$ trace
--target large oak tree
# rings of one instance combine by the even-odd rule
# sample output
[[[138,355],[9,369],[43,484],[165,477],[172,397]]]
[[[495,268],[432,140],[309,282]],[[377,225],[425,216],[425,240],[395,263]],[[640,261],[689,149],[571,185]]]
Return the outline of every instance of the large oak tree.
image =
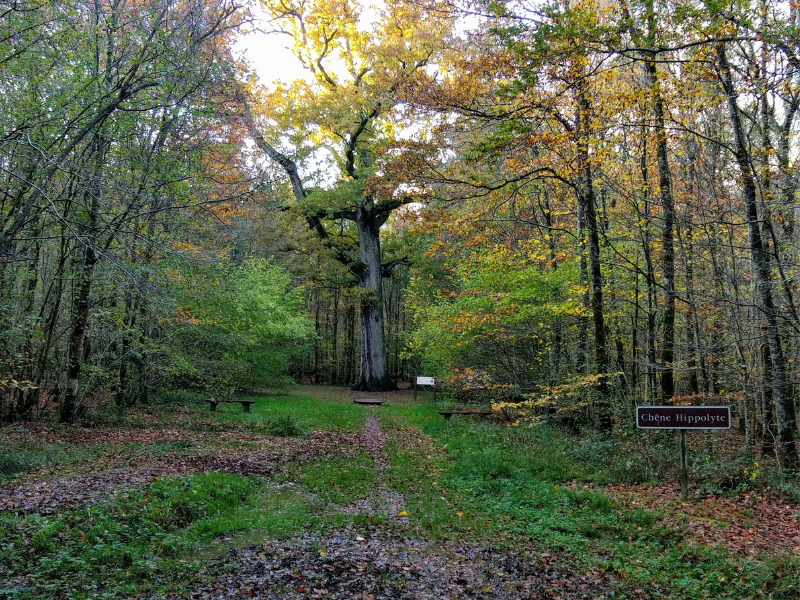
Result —
[[[395,209],[419,199],[420,190],[407,185],[409,178],[393,179],[390,164],[402,158],[401,144],[414,134],[411,116],[402,99],[405,92],[427,78],[448,47],[452,22],[448,12],[417,4],[389,1],[380,8],[369,9],[358,2],[347,0],[332,2],[319,0],[310,2],[271,1],[263,3],[275,30],[291,37],[294,51],[311,77],[280,85],[272,92],[262,91],[260,103],[244,106],[244,119],[258,145],[284,172],[291,186],[293,201],[307,223],[338,260],[350,270],[361,290],[361,369],[356,389],[374,391],[396,388],[388,374],[384,335],[383,280],[400,261],[382,262],[380,230]]]

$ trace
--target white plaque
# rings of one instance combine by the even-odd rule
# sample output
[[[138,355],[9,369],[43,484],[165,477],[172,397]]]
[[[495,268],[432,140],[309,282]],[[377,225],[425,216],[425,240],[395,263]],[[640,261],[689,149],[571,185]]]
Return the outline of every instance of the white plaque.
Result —
[[[431,385],[431,386],[435,385],[435,379],[432,377],[419,376],[417,377],[416,378],[416,384],[419,385]]]

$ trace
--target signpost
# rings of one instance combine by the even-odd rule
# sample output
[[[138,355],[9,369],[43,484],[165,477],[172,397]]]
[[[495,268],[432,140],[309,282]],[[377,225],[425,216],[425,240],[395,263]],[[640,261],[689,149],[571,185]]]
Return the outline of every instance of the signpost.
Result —
[[[637,428],[644,429],[680,429],[681,477],[681,499],[685,502],[688,498],[688,477],[686,455],[686,430],[691,429],[731,429],[731,423],[730,408],[726,406],[638,406],[636,412]]]
[[[417,396],[417,387],[423,385],[429,386],[433,386],[433,401],[436,402],[436,396],[437,386],[436,381],[434,377],[420,376],[416,376],[414,382],[414,399],[416,402]]]

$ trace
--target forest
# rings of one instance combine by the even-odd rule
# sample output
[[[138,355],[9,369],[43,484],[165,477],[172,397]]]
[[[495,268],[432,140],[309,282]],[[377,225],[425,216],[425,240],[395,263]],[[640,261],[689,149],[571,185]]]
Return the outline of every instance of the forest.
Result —
[[[0,597],[186,597],[215,597],[207,570],[181,572],[197,547],[251,531],[274,541],[342,526],[389,548],[403,535],[469,539],[485,528],[500,547],[514,536],[540,555],[512,568],[483,544],[439,567],[453,574],[479,556],[519,585],[519,572],[538,585],[556,568],[566,579],[541,597],[797,598],[800,544],[800,392],[800,170],[800,3],[769,0],[13,0],[0,4],[0,546],[10,551],[0,562]],[[317,572],[325,548],[319,537],[296,546],[228,554],[257,572],[257,556],[291,556],[319,587],[294,580],[278,598],[495,597],[465,574],[448,592],[391,586],[407,567],[382,566],[373,587],[343,592]],[[730,406],[732,430],[690,434],[691,473],[697,493],[685,508],[676,508],[677,440],[669,431],[636,431],[636,406]],[[280,57],[241,49],[258,37],[286,47],[296,59],[295,77],[268,81],[261,74]],[[409,399],[415,376],[436,377],[440,401]],[[128,538],[105,542],[129,526],[156,537],[149,550]],[[230,402],[216,416],[208,399],[254,399],[252,416]],[[100,513],[94,526],[82,505],[117,488]],[[439,418],[442,409],[491,413],[489,420]],[[347,501],[341,486],[373,504],[327,514]],[[253,507],[267,503],[271,525],[252,529]],[[385,409],[353,407],[353,398],[389,400]],[[428,497],[412,483],[430,478],[443,494]],[[542,513],[569,515],[561,535]],[[735,531],[709,522],[730,508]],[[543,497],[535,517],[519,489]],[[138,525],[130,520],[146,505],[156,511]],[[535,586],[505,597],[540,597]],[[629,562],[638,555],[651,564],[638,570]],[[172,583],[152,573],[180,571]]]

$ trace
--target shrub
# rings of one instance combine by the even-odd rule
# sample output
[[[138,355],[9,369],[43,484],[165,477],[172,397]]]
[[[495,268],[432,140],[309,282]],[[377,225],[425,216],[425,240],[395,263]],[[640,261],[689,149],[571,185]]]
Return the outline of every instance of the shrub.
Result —
[[[303,436],[304,432],[293,416],[289,415],[278,417],[274,417],[268,420],[265,426],[265,431],[268,435],[276,437],[298,437]]]
[[[0,453],[0,479],[10,479],[15,477],[20,474],[26,473],[41,467],[44,461],[42,456],[37,454],[26,451],[12,451],[8,452]]]

